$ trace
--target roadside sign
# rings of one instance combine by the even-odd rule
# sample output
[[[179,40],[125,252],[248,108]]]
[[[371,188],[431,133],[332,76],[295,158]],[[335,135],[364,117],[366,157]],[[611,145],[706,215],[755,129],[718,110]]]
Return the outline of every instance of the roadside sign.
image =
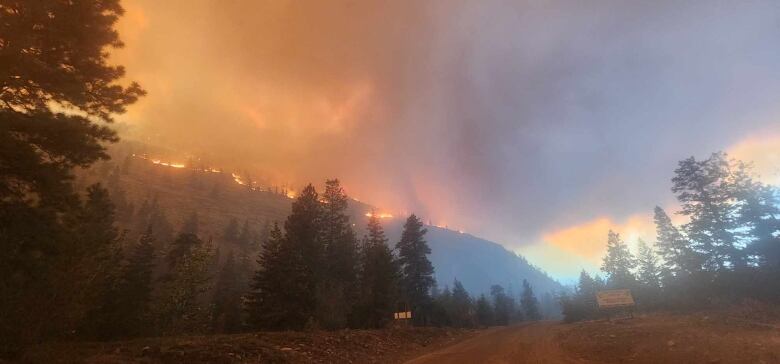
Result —
[[[404,312],[398,312],[394,313],[394,319],[398,320],[399,319],[410,319],[412,318],[412,314],[411,311],[408,311]]]
[[[619,289],[617,290],[613,290],[597,291],[596,297],[598,304],[599,308],[605,308],[628,307],[636,305],[629,289]]]

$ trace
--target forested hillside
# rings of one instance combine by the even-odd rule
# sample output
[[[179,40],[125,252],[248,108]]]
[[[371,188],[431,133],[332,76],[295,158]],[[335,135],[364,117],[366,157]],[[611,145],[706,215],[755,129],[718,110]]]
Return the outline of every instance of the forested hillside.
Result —
[[[122,142],[112,148],[114,158],[82,172],[80,181],[85,185],[105,180],[117,205],[119,219],[130,241],[140,233],[145,221],[139,217],[141,213],[149,215],[153,205],[161,212],[165,225],[169,225],[172,232],[177,231],[193,214],[197,214],[199,235],[206,239],[210,238],[224,251],[236,248],[224,239],[225,229],[234,221],[240,229],[246,221],[258,245],[267,235],[267,229],[275,222],[283,222],[290,212],[292,192],[282,187],[266,186],[253,189],[239,183],[233,173],[212,166],[192,168],[193,161],[183,169],[164,164],[144,154],[151,147],[129,142]],[[553,295],[562,288],[558,283],[520,256],[507,250],[499,244],[464,233],[435,226],[425,226],[429,229],[426,238],[432,250],[430,258],[435,268],[435,277],[441,290],[457,279],[472,295],[489,294],[490,285],[500,284],[512,295],[519,296],[522,280],[527,279],[536,289],[540,299],[554,308]],[[368,218],[366,214],[374,210],[370,204],[350,199],[348,211],[359,237],[363,235]],[[403,218],[395,216],[380,219],[392,245],[400,238]]]

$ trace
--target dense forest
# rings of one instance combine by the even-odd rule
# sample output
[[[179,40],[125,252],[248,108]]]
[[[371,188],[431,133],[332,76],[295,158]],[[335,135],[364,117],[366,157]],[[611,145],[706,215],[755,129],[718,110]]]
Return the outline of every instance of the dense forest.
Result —
[[[695,309],[747,299],[776,302],[780,300],[780,205],[780,192],[776,187],[763,184],[752,176],[749,165],[718,152],[703,160],[697,160],[693,157],[680,161],[672,181],[672,191],[676,196],[680,209],[677,213],[686,218],[688,222],[676,227],[665,210],[660,207],[654,208],[657,241],[651,245],[639,240],[637,254],[633,254],[617,232],[609,231],[607,238],[607,252],[601,268],[606,278],[582,272],[573,295],[564,294],[560,299],[566,320],[573,321],[601,316],[596,303],[596,292],[603,289],[631,289],[640,310],[649,311],[663,309]]]

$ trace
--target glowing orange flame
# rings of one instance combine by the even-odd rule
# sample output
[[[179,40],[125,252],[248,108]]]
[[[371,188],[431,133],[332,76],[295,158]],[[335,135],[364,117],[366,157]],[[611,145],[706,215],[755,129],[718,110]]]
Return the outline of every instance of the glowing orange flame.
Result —
[[[393,218],[393,215],[388,213],[377,213],[376,216],[377,217],[380,219],[388,219]],[[368,212],[364,215],[367,217],[373,217],[374,215],[373,213],[369,212]]]

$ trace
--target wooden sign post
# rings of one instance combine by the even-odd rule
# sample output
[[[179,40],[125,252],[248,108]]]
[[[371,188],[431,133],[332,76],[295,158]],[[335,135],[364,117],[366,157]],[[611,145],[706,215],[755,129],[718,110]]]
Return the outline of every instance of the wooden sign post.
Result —
[[[597,302],[600,309],[607,313],[609,319],[611,312],[620,311],[626,311],[629,317],[633,318],[633,309],[635,306],[635,302],[629,289],[619,289],[613,290],[598,291],[596,295]]]

